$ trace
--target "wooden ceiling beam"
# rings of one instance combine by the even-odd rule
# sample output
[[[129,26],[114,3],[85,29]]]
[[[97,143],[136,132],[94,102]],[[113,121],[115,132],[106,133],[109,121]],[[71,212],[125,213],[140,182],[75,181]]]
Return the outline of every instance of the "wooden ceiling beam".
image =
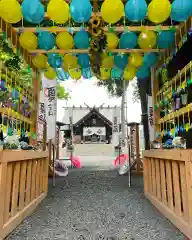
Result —
[[[23,33],[21,32],[35,32],[33,33],[40,31],[47,31],[62,32],[67,32],[71,29],[73,32],[77,32],[82,30],[82,27],[57,27],[55,26],[54,28],[50,27],[23,27],[15,28],[13,29],[17,32]],[[163,26],[159,27],[153,26],[121,26],[117,27],[112,27],[112,31],[117,32],[123,32],[127,31],[140,32],[144,30],[158,31],[160,30],[165,31],[170,30],[170,26]],[[106,32],[110,32],[111,31],[109,27],[105,27],[102,29]],[[173,27],[177,29],[179,28],[179,24],[178,26]],[[88,28],[85,28],[86,31],[88,31]]]
[[[62,54],[71,53],[78,54],[89,53],[89,49],[71,49],[67,50],[57,49],[48,51],[40,49],[36,49],[28,52],[33,55],[38,54],[57,53]],[[112,49],[107,51],[107,52],[116,53],[131,53],[135,52],[139,53],[154,52],[163,52],[166,50],[162,49]]]

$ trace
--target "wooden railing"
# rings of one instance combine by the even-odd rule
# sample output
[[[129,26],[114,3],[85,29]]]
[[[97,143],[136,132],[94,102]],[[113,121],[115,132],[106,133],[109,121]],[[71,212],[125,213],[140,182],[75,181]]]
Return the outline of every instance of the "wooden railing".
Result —
[[[145,195],[155,206],[167,218],[190,239],[192,239],[192,150],[151,150],[149,151],[144,151],[144,187]]]
[[[45,197],[47,193],[48,187],[48,153],[46,152],[22,151],[10,150],[0,151],[0,240],[4,239],[7,235],[11,232],[28,216],[32,213],[39,204]]]

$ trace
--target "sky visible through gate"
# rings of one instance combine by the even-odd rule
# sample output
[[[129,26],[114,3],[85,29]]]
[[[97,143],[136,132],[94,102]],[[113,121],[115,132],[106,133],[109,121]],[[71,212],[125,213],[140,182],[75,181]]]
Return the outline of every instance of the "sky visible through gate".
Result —
[[[84,103],[85,103],[91,107],[95,105],[95,106],[99,106],[105,102],[105,106],[111,105],[110,106],[120,105],[121,103],[121,98],[118,99],[110,97],[109,96],[106,89],[101,87],[96,86],[96,80],[97,79],[93,78],[89,80],[79,80],[76,82],[69,80],[63,82],[63,86],[69,91],[70,91],[71,97],[67,104],[69,106],[77,106],[84,105],[85,107]],[[141,111],[140,102],[138,103],[133,103],[132,97],[133,89],[132,85],[131,83],[127,91],[128,111],[128,122],[140,122],[141,118]],[[62,100],[58,100],[57,108],[57,119],[58,121],[62,121],[64,115],[64,111],[63,107],[66,106],[66,102]]]

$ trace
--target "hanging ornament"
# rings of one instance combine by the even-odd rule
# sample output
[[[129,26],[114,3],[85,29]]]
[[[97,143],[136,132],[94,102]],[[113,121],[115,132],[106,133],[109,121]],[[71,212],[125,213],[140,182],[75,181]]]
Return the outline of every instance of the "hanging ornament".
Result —
[[[81,77],[81,71],[79,67],[75,67],[77,68],[69,68],[69,71],[68,69],[70,77],[75,80],[79,80]]]
[[[110,79],[111,69],[109,68],[100,68],[100,79],[103,80],[109,80]]]
[[[56,39],[56,43],[57,47],[64,50],[71,49],[74,47],[74,43],[73,38],[71,34],[67,32],[61,32],[57,35]]]
[[[148,8],[148,19],[156,24],[162,23],[162,22],[166,21],[169,17],[171,13],[171,4],[169,0],[153,0],[149,3]]]
[[[132,49],[136,47],[137,45],[137,36],[135,32],[126,32],[122,34],[120,38],[120,42],[119,45],[121,49]]]
[[[157,62],[158,58],[158,55],[155,53],[145,53],[143,59],[143,66],[145,66],[149,68],[154,66]]]
[[[90,66],[90,58],[88,54],[79,54],[78,57],[78,64],[83,68],[89,68]]]
[[[50,67],[49,66],[45,72],[44,71],[44,76],[49,80],[54,80],[56,77],[56,73],[54,69]]]
[[[44,5],[38,0],[32,0],[34,1],[28,0],[24,0],[21,5],[22,9],[23,18],[27,21],[31,23],[38,24],[40,24],[44,19],[44,13],[45,13],[44,9]]]
[[[128,61],[130,65],[134,66],[136,68],[141,67],[143,63],[143,57],[138,53],[134,53],[130,54]]]
[[[143,66],[139,68],[136,73],[136,77],[140,79],[142,79],[146,78],[150,76],[150,68]]]
[[[0,3],[0,17],[4,19],[4,21],[8,22],[9,23],[14,24],[20,21],[21,21],[22,17],[22,12],[21,7],[18,1],[16,0],[1,0]]]
[[[51,21],[56,22],[58,24],[63,24],[67,22],[69,18],[69,7],[67,3],[65,1],[61,0],[50,0],[47,6],[47,14]]]
[[[40,69],[43,69],[47,67],[47,60],[48,60],[47,56],[46,56],[43,54],[37,54],[36,56],[32,58],[32,62],[34,65],[36,67]]]
[[[70,6],[70,14],[73,20],[78,23],[84,23],[89,21],[91,17],[92,13],[92,6],[90,2],[90,0],[81,0],[81,2],[78,1],[80,0],[72,0]]]
[[[74,44],[76,48],[81,49],[85,49],[89,48],[89,33],[83,30],[84,31],[81,31],[77,32],[74,36]]]
[[[116,54],[114,57],[114,63],[116,67],[123,70],[126,66],[128,63],[128,56],[125,54]]]
[[[124,15],[124,6],[121,0],[105,0],[102,5],[101,8],[101,15],[104,21],[110,24],[113,24],[119,21]]]
[[[102,56],[101,66],[104,68],[112,68],[114,65],[114,57],[112,56],[107,56],[106,54]]]
[[[159,33],[158,31],[157,38],[157,44],[159,48],[169,48],[174,44],[175,40],[175,32],[173,31],[160,31]]]
[[[138,45],[139,45],[141,49],[152,49],[156,44],[156,39],[157,39],[156,35],[154,31],[150,31],[146,30],[147,31],[144,31],[139,34],[138,41]]]
[[[123,78],[125,80],[132,80],[136,75],[136,68],[134,66],[130,65],[129,65],[124,69]]]
[[[31,32],[24,32],[23,34],[22,32],[19,38],[19,42],[21,46],[25,49],[29,51],[31,50],[35,50],[37,47],[37,38],[35,34]]]
[[[125,6],[125,15],[128,20],[134,22],[136,22],[144,20],[145,17],[147,12],[147,4],[145,0],[128,0]]]
[[[107,40],[106,48],[109,49],[116,49],[118,45],[119,41],[119,39],[115,33],[111,33],[110,32],[106,33],[106,42]]]
[[[172,4],[172,8],[171,15],[172,20],[180,22],[183,22],[187,20],[192,14],[192,1],[188,0],[174,0]]]
[[[43,31],[39,33],[38,36],[38,47],[41,49],[43,49],[47,51],[53,49],[56,43],[56,39],[55,35],[51,33],[46,31]]]

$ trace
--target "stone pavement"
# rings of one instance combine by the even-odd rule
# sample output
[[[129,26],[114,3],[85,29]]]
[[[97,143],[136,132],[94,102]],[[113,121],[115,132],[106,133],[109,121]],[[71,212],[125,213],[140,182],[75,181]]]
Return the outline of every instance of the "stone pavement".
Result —
[[[89,239],[98,240],[115,240],[119,239],[126,240],[184,240],[185,238],[177,229],[156,210],[144,196],[142,178],[134,177],[132,187],[128,188],[128,180],[126,176],[118,176],[114,170],[107,168],[105,163],[101,168],[97,167],[97,171],[92,165],[86,164],[84,168],[80,169],[70,169],[69,174],[67,178],[68,186],[63,178],[56,178],[56,188],[52,187],[50,179],[48,196],[38,208],[36,212],[25,220],[7,239],[12,240],[42,240],[46,239],[63,240],[85,240]]]

